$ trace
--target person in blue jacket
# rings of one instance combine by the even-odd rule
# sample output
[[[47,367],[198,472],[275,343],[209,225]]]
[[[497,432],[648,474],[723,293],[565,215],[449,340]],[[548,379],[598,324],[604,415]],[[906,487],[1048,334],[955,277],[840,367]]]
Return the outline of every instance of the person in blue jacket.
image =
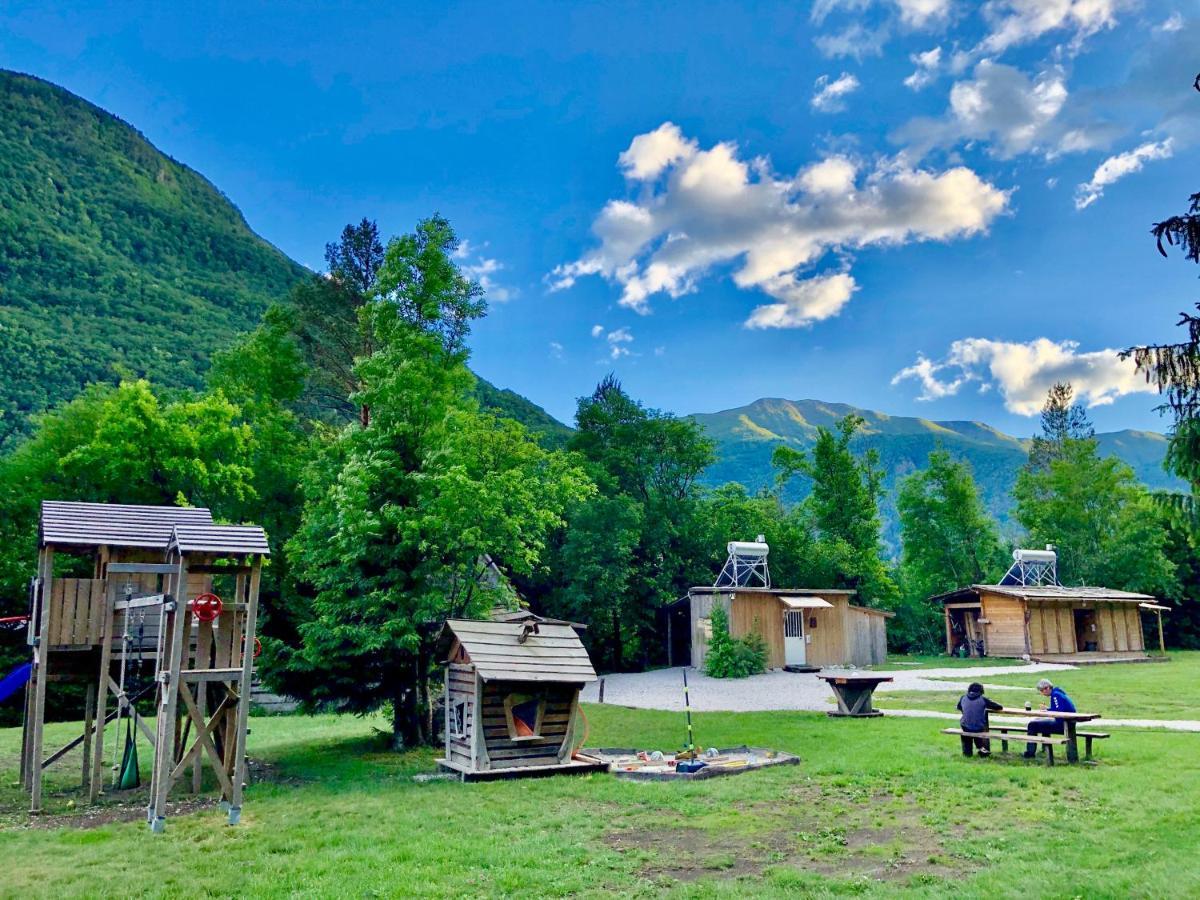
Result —
[[[1042,678],[1038,683],[1037,690],[1049,699],[1049,705],[1041,708],[1059,712],[1076,712],[1076,707],[1063,689],[1054,686],[1050,680]],[[1065,725],[1062,720],[1051,718],[1032,719],[1027,726],[1027,733],[1032,736],[1037,735],[1043,736],[1064,733]],[[1023,756],[1027,758],[1033,758],[1036,754],[1037,745],[1029,743]]]

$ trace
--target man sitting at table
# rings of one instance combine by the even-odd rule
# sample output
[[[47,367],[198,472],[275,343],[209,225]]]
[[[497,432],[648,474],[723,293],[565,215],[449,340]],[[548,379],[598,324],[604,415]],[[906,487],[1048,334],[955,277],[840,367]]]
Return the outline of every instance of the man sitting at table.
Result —
[[[1049,706],[1041,708],[1054,712],[1076,712],[1076,707],[1063,689],[1054,686],[1048,679],[1042,678],[1037,685],[1037,689],[1040,693],[1049,698]],[[1055,734],[1062,734],[1065,730],[1064,722],[1060,719],[1054,718],[1042,718],[1030,720],[1026,732],[1031,736],[1037,735],[1044,736]],[[1029,743],[1023,757],[1032,759],[1036,754],[1037,745]]]
[[[1002,705],[985,696],[983,685],[977,681],[969,685],[967,693],[958,701],[957,709],[961,712],[960,727],[963,732],[986,733],[989,729],[989,711],[997,711],[1002,709]],[[972,757],[973,746],[978,748],[979,756],[985,757],[990,755],[990,741],[986,738],[963,735],[961,739],[963,756]]]

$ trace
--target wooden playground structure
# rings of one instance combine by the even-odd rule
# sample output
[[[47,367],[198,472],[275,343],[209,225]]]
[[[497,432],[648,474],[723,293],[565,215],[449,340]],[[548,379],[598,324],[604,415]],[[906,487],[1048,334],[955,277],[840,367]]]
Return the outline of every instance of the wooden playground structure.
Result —
[[[33,659],[26,700],[21,766],[23,787],[31,793],[31,812],[41,811],[43,771],[79,746],[83,747],[82,782],[92,803],[102,791],[105,765],[105,725],[118,722],[113,758],[113,786],[121,781],[120,725],[125,718],[126,750],[138,733],[154,748],[147,818],[151,831],[163,831],[168,794],[190,769],[190,790],[200,792],[205,758],[210,762],[230,824],[239,822],[246,774],[245,745],[256,642],[255,634],[261,566],[269,551],[265,533],[259,526],[214,524],[208,509],[63,502],[42,503],[37,573],[31,582],[28,639]],[[83,734],[46,757],[43,745],[47,690],[63,681],[85,684],[86,702]]]

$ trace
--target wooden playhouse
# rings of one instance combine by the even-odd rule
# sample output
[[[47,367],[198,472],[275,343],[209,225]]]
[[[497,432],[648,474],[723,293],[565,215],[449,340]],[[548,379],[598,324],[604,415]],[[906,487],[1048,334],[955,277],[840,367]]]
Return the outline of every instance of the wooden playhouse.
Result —
[[[150,746],[153,757],[147,819],[154,832],[163,830],[168,794],[182,780],[199,792],[204,762],[209,762],[231,825],[239,820],[246,774],[245,751],[261,566],[269,551],[265,532],[257,526],[215,524],[208,509],[45,501],[41,508],[37,573],[31,582],[28,640],[33,662],[27,688],[21,766],[23,787],[31,793],[31,811],[41,810],[42,772],[82,744],[82,780],[91,801],[102,791],[105,765],[105,724],[127,720]],[[86,686],[84,733],[47,756],[43,746],[47,691],[65,681]],[[113,760],[114,784],[118,781],[119,750]]]
[[[446,661],[444,709],[445,713],[444,758],[438,760],[439,766],[468,780],[565,772],[602,771],[607,767],[595,761],[572,759],[581,687],[597,678],[587,653],[572,625],[528,617],[518,621],[448,620],[443,629],[442,646]]]

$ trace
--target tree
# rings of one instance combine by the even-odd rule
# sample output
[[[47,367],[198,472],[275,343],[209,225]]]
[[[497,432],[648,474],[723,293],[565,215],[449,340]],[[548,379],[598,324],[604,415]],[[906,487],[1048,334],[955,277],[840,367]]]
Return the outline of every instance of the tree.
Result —
[[[1049,391],[1041,415],[1043,434],[1032,439],[1029,457],[1029,465],[1036,468],[1046,466],[1056,455],[1067,440],[1085,440],[1094,436],[1094,429],[1083,407],[1073,401],[1073,389],[1070,383],[1059,383],[1053,385]]]
[[[902,545],[900,580],[903,600],[891,635],[898,645],[929,652],[941,646],[941,610],[929,605],[928,598],[966,585],[994,581],[1001,572],[1004,558],[995,522],[986,511],[968,463],[953,459],[949,452],[939,447],[929,454],[927,467],[904,478],[898,486],[897,499]]]
[[[325,257],[330,277],[334,280],[340,282],[360,297],[370,294],[375,285],[376,276],[384,260],[384,248],[380,242],[378,228],[375,222],[364,217],[357,226],[348,223],[344,228],[339,241],[326,244]]]
[[[577,430],[567,446],[582,457],[600,492],[595,508],[575,508],[554,563],[560,575],[546,593],[547,609],[558,614],[579,616],[590,623],[604,622],[584,638],[602,666],[619,671],[633,665],[645,667],[662,653],[656,630],[657,611],[666,603],[678,598],[697,577],[694,518],[700,493],[695,480],[713,460],[713,444],[695,422],[647,408],[630,397],[611,374],[602,379],[591,395],[579,399],[576,417]],[[597,540],[596,553],[610,562],[609,581],[626,585],[621,599],[603,596],[594,588],[583,588],[570,567],[587,556],[582,545],[589,539]],[[605,534],[603,516],[618,513],[619,528]],[[636,527],[636,541],[629,540]]]
[[[389,245],[388,258],[394,273],[411,249],[407,273],[363,307],[360,319],[373,340],[373,351],[358,362],[355,372],[361,386],[354,399],[371,414],[345,427],[322,451],[303,477],[305,503],[300,526],[288,549],[311,596],[307,618],[299,627],[300,645],[284,655],[298,682],[307,684],[306,704],[362,713],[391,705],[394,746],[411,746],[431,738],[428,684],[439,625],[448,617],[485,614],[503,589],[486,576],[489,557],[511,572],[529,574],[539,565],[549,534],[563,523],[563,512],[592,489],[584,473],[561,454],[543,451],[519,425],[479,414],[470,395],[474,385],[461,348],[476,290],[464,290],[448,252],[454,245],[453,232],[436,224],[424,239],[411,236]],[[448,311],[450,324],[436,319],[437,310]]]
[[[792,477],[801,476],[810,479],[812,491],[802,504],[802,510],[815,531],[822,551],[836,575],[837,586],[855,589],[865,601],[886,606],[894,602],[897,588],[882,560],[878,503],[882,490],[877,451],[869,450],[861,459],[852,452],[850,443],[865,421],[857,415],[848,415],[838,423],[836,433],[822,427],[810,454],[785,446],[776,447],[771,461],[778,471],[777,480],[781,491]]]

